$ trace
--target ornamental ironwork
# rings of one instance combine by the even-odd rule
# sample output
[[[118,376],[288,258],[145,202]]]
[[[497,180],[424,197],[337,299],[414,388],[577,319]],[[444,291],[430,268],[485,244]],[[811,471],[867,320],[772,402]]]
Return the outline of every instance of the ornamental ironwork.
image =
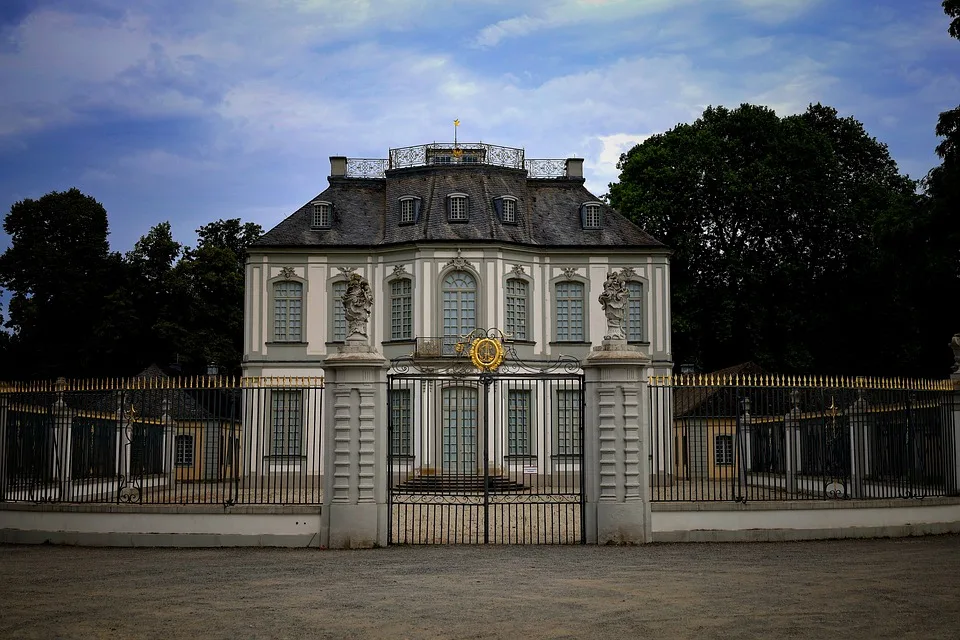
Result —
[[[378,158],[347,158],[346,169],[345,176],[351,178],[384,178],[388,162],[386,159]]]
[[[566,176],[566,159],[526,159],[525,166],[529,178],[557,178]]]
[[[481,143],[468,143],[464,142],[442,143],[435,143],[390,149],[387,169],[393,169],[432,165],[473,165],[480,164],[519,169],[524,169],[524,149]]]

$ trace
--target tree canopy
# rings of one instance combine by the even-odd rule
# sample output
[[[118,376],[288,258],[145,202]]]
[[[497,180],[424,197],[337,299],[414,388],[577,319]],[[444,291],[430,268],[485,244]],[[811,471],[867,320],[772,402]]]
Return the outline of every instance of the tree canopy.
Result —
[[[929,335],[933,283],[923,281],[932,257],[922,255],[930,248],[926,201],[917,192],[917,183],[900,174],[886,147],[866,133],[862,124],[824,105],[811,105],[804,113],[780,118],[767,107],[744,104],[737,108],[709,107],[697,120],[648,139],[620,157],[620,182],[610,185],[609,201],[674,250],[671,266],[674,354],[676,362],[693,362],[708,371],[751,359],[772,371],[917,375],[942,373],[943,366],[930,340],[942,347],[945,334]]]
[[[247,248],[263,232],[258,225],[234,219],[216,221],[198,228],[198,246],[185,248],[173,238],[169,222],[158,223],[124,255],[109,252],[107,212],[99,202],[75,189],[15,203],[3,221],[13,243],[0,257],[0,286],[11,292],[6,326],[12,333],[0,332],[0,379],[133,375],[151,363],[179,363],[184,373],[201,373],[214,361],[226,372],[238,373],[242,352],[244,262]]]

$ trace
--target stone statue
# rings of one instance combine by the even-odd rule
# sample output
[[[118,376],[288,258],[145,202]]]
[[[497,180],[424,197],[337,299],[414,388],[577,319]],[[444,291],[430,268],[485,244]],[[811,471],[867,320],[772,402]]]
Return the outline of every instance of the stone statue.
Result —
[[[950,345],[954,354],[954,358],[953,373],[960,373],[960,333],[956,333],[952,338]]]
[[[367,323],[373,302],[373,293],[367,281],[359,273],[351,273],[349,277],[346,290],[342,298],[345,318],[347,322],[347,332],[348,338],[355,335],[367,338]]]
[[[599,299],[606,316],[607,328],[607,334],[603,337],[608,340],[625,340],[624,320],[627,302],[629,294],[626,281],[622,275],[615,272],[609,272]]]

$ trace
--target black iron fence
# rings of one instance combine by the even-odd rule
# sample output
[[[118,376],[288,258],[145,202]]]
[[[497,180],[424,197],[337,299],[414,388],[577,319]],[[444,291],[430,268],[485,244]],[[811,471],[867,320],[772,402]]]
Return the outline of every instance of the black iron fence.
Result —
[[[735,377],[686,376],[650,379],[651,432],[651,492],[653,501],[740,501],[810,499],[876,499],[955,495],[960,494],[952,384],[942,381],[881,380],[861,378],[747,376]]]
[[[321,503],[321,423],[323,392],[323,378],[203,378],[179,379],[160,377],[122,380],[44,383],[0,386],[0,501],[93,503],[210,504],[317,504]]]

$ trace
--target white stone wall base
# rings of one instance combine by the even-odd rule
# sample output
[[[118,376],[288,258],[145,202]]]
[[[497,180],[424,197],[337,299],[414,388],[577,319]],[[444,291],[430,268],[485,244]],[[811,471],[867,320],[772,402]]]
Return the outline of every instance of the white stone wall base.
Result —
[[[597,520],[597,543],[601,545],[630,545],[643,544],[652,541],[650,524],[645,516],[646,506],[643,501],[621,503],[600,503],[596,504]]]
[[[328,532],[327,538],[322,542],[324,547],[334,549],[354,549],[387,546],[387,505],[374,503],[354,504],[334,504],[324,507],[325,514],[321,524],[322,529]]]

